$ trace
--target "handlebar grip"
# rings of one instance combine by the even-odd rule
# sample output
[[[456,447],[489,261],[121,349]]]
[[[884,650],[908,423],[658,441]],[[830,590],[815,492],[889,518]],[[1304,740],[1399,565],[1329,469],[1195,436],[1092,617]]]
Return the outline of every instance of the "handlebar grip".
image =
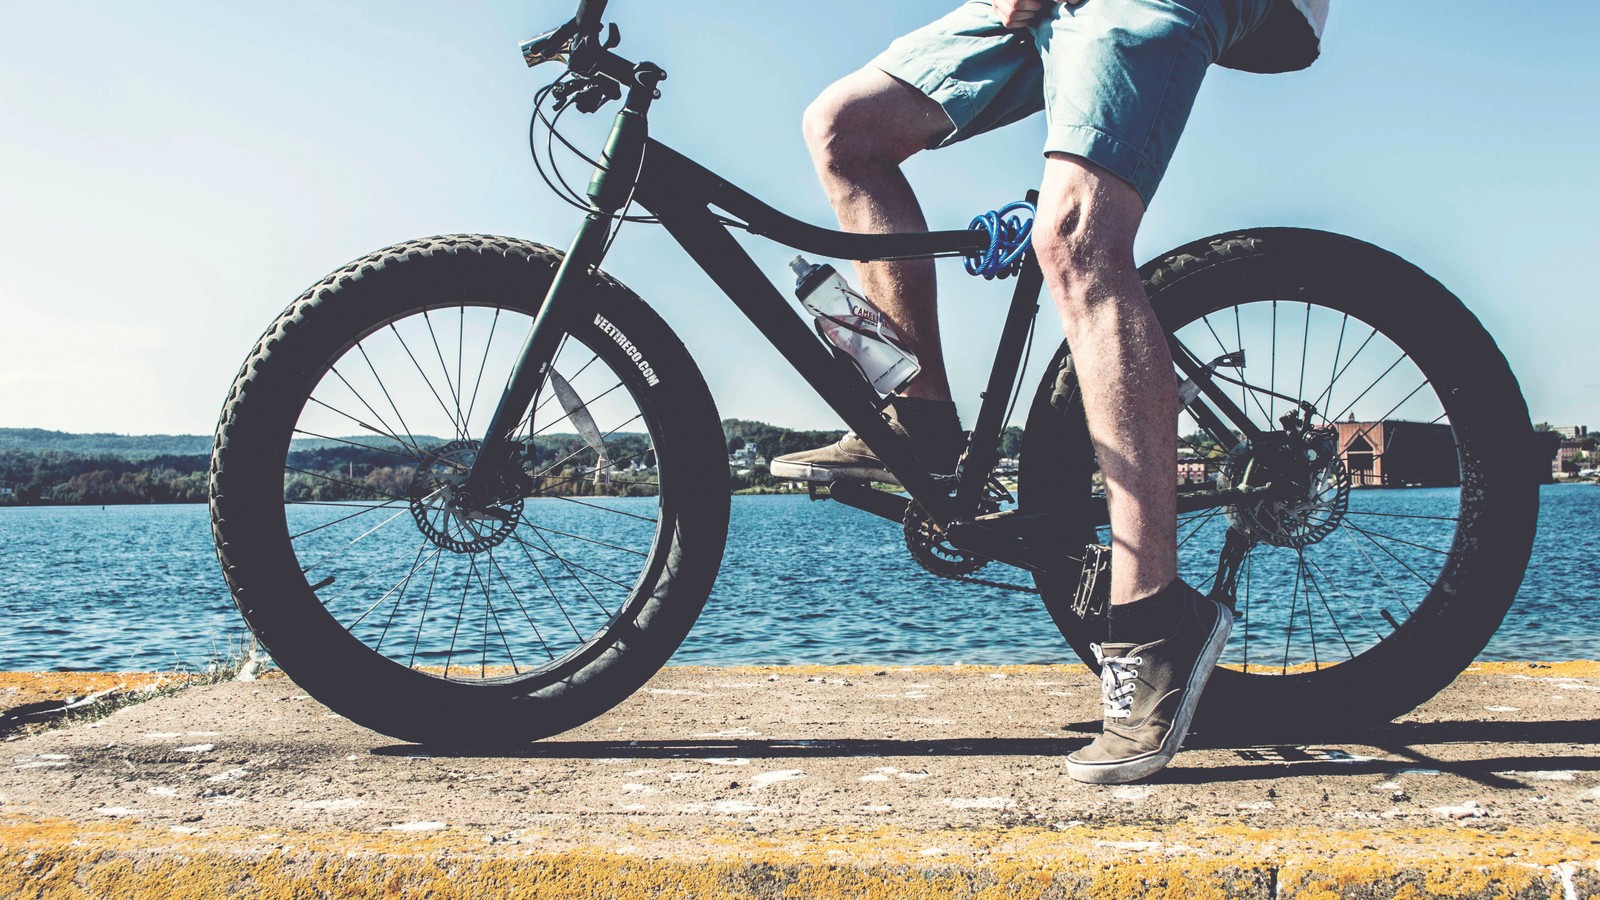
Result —
[[[578,10],[574,21],[580,34],[593,34],[599,31],[601,24],[600,20],[604,13],[608,0],[579,0]]]

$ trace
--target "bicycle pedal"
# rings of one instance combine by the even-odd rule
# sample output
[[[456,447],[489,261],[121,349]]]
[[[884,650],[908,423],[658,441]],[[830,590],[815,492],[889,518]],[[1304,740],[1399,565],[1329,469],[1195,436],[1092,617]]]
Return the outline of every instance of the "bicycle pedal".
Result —
[[[1104,617],[1107,613],[1111,583],[1110,571],[1111,561],[1111,550],[1109,546],[1091,543],[1085,546],[1084,561],[1077,589],[1072,602],[1072,612],[1084,621],[1094,617]]]

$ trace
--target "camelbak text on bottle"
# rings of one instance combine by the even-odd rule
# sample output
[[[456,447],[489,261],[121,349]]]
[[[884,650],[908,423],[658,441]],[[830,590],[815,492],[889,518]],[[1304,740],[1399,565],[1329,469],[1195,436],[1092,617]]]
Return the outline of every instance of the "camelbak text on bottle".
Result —
[[[920,364],[913,353],[875,307],[829,264],[813,265],[798,255],[790,264],[797,277],[796,293],[803,306],[815,316],[817,330],[822,337],[849,357],[857,368],[879,393],[888,394],[898,390],[920,372]]]

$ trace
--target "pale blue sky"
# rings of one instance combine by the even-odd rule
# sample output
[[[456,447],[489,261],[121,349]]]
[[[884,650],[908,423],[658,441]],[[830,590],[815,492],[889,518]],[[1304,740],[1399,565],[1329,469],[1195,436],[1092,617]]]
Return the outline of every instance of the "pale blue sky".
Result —
[[[531,94],[558,72],[523,68],[517,41],[571,16],[572,2],[170,3],[63,2],[9,6],[0,51],[0,425],[138,433],[207,433],[241,357],[280,308],[328,270],[376,248],[429,233],[500,232],[565,246],[579,218],[549,195],[527,160],[526,131]],[[1213,70],[1138,244],[1141,259],[1193,238],[1246,225],[1299,224],[1349,233],[1398,251],[1455,289],[1497,337],[1523,384],[1534,419],[1600,425],[1592,261],[1600,256],[1600,52],[1600,3],[1567,0],[1512,5],[1486,0],[1334,0],[1323,60],[1303,74],[1258,76]],[[671,75],[653,121],[656,136],[790,213],[829,225],[832,220],[799,139],[799,116],[811,97],[901,33],[949,9],[951,1],[782,3],[612,0],[626,55],[658,61]],[[835,427],[835,419],[658,230],[636,225],[624,232],[606,266],[659,308],[699,359],[723,414],[800,427]],[[962,227],[971,215],[1018,197],[1038,179],[1043,123],[1039,119],[915,160],[907,167],[936,227]],[[969,420],[1003,314],[1005,292],[943,268],[943,310],[956,390]],[[786,285],[786,250],[751,243],[759,263]],[[1060,334],[1047,308],[1034,367]]]

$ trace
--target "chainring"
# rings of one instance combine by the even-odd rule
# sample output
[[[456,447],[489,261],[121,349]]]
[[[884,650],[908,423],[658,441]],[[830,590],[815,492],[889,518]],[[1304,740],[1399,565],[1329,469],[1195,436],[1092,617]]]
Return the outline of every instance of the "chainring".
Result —
[[[954,546],[943,535],[942,529],[927,517],[919,504],[909,503],[904,518],[904,534],[907,548],[912,558],[927,571],[942,577],[957,578],[973,574],[988,564],[990,560]]]

